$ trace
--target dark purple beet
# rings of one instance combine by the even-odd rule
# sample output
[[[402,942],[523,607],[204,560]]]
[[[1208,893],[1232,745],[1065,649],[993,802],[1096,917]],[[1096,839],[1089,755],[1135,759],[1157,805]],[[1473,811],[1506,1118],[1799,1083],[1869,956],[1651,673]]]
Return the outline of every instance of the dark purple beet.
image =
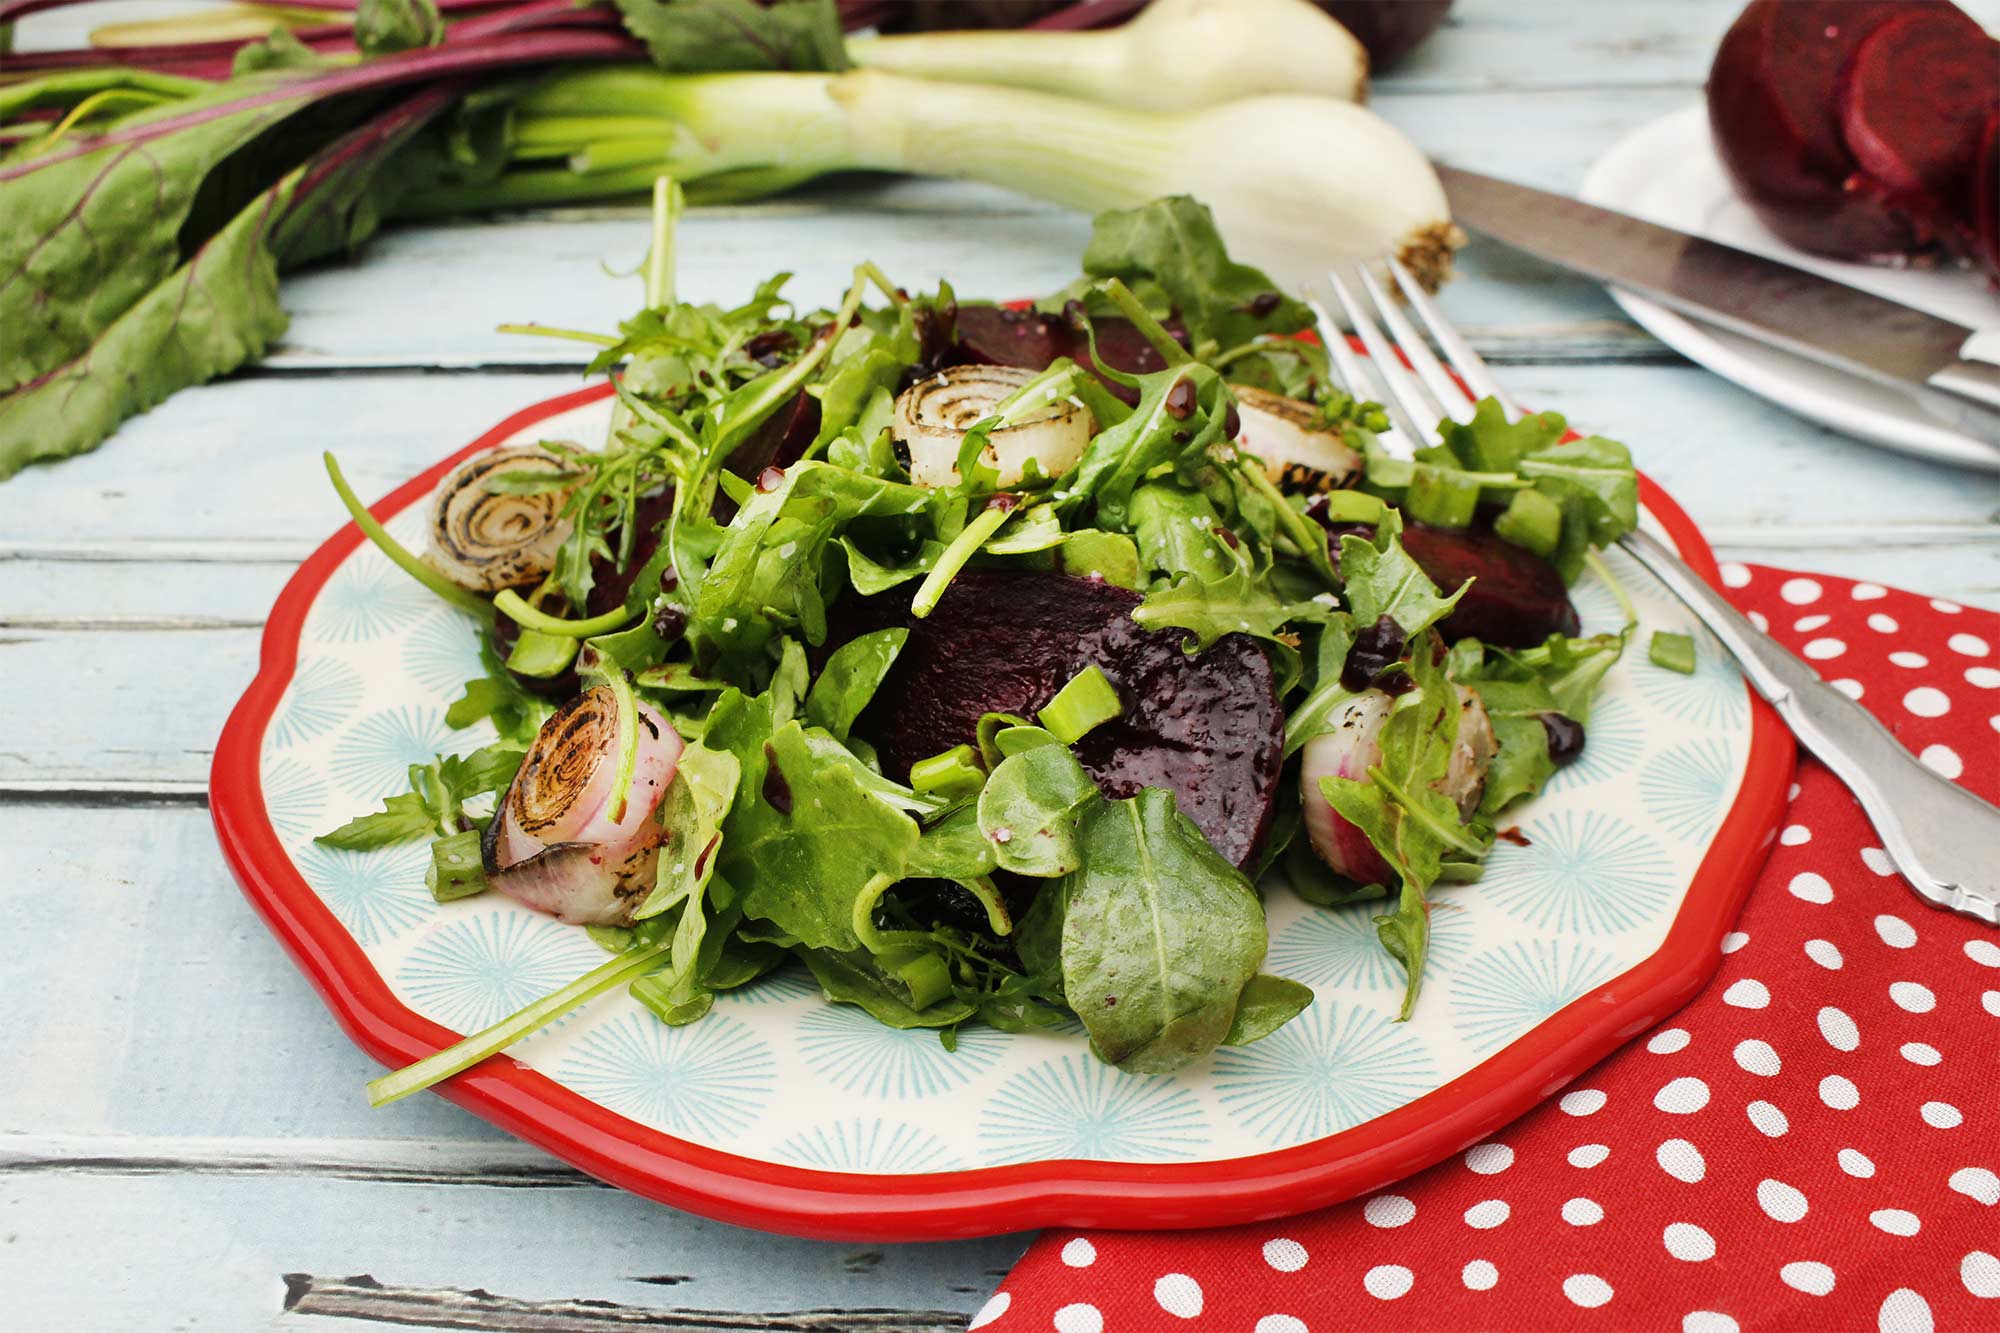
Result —
[[[1095,370],[1088,339],[1061,317],[1025,309],[969,305],[958,308],[956,323],[958,345],[964,361],[1041,370],[1063,355]],[[1109,367],[1132,374],[1143,374],[1165,369],[1165,361],[1130,321],[1115,317],[1093,320],[1098,350]],[[1123,386],[1106,381],[1110,390],[1129,401],[1136,401],[1136,394]],[[1169,320],[1166,326],[1175,337],[1185,339],[1177,321]]]
[[[907,597],[850,598],[835,609],[845,636],[896,623],[912,631],[893,669],[853,730],[878,749],[885,771],[901,779],[914,762],[976,739],[976,722],[988,711],[1032,717],[1080,670],[1095,663],[1113,683],[1126,707],[1124,715],[1089,732],[1075,747],[1080,760],[1106,794],[1124,799],[1149,786],[1165,787],[1222,854],[1240,867],[1255,863],[1271,827],[1282,761],[1283,721],[1270,662],[1252,639],[1226,636],[1197,657],[1185,654],[1180,631],[1147,632],[1130,618],[1139,594],[1105,583],[1038,571],[962,571],[928,618],[910,618]]]
[[[1469,637],[1500,646],[1526,648],[1542,643],[1552,632],[1575,636],[1581,624],[1562,579],[1552,564],[1480,527],[1455,529],[1408,522],[1401,536],[1402,547],[1446,594],[1471,579],[1476,579],[1454,610],[1437,628],[1448,643]],[[1360,524],[1329,525],[1338,559],[1338,537],[1348,534],[1373,537],[1372,526]]]

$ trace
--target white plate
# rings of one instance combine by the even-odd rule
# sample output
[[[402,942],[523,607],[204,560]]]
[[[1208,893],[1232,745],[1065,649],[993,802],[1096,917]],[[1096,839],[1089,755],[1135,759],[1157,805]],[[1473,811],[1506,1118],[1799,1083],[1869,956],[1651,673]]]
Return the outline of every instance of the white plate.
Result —
[[[2000,333],[2000,301],[1976,272],[1960,269],[1926,271],[1837,262],[1805,254],[1767,232],[1733,190],[1711,143],[1705,105],[1696,104],[1658,119],[1627,135],[1591,165],[1579,192],[1585,200],[1786,262],[1968,327]],[[1633,319],[1675,350],[1747,389],[1823,425],[1904,452],[1960,465],[2000,470],[2000,450],[1970,438],[1927,412],[1907,394],[1815,364],[1672,311],[1650,300],[1613,287],[1610,293]]]

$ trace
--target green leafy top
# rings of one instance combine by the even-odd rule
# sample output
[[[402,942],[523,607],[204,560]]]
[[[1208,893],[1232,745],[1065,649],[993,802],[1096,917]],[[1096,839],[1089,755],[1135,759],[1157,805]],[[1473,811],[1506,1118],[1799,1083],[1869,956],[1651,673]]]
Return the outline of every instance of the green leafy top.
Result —
[[[613,0],[627,29],[644,41],[655,65],[670,72],[690,73],[751,70],[791,71],[842,70],[848,67],[839,13],[831,0],[629,0]]]

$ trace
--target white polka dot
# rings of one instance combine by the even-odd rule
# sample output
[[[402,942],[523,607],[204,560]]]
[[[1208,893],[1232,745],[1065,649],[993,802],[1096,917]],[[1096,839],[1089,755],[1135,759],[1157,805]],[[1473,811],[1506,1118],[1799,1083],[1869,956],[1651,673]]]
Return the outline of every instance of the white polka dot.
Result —
[[[1824,614],[1815,614],[1798,618],[1794,623],[1793,628],[1795,632],[1808,633],[1818,629],[1830,622],[1831,617]]]
[[[1002,1290],[990,1297],[974,1315],[968,1326],[968,1330],[976,1330],[991,1323],[1007,1312],[1011,1305],[1011,1294]]]
[[[1657,1032],[1647,1043],[1647,1051],[1657,1054],[1674,1054],[1687,1047],[1691,1039],[1690,1035],[1685,1029],[1669,1028]],[[1727,940],[1725,939],[1725,952],[1727,952]]]
[[[1849,1110],[1858,1105],[1860,1099],[1858,1089],[1852,1081],[1841,1075],[1828,1075],[1821,1079],[1818,1088],[1820,1099],[1829,1108],[1837,1110]]]
[[[1274,1270],[1289,1273],[1299,1271],[1308,1263],[1308,1252],[1298,1241],[1287,1238],[1275,1238],[1265,1242],[1262,1248],[1262,1254],[1266,1263]]]
[[[1990,647],[1985,640],[1969,633],[1955,633],[1947,641],[1947,647],[1954,652],[1970,657],[1985,657],[1991,652]]]
[[[1756,1194],[1760,1208],[1775,1221],[1790,1223],[1803,1219],[1808,1210],[1808,1200],[1798,1189],[1772,1178],[1765,1178],[1757,1185]]]
[[[1834,896],[1829,882],[1821,875],[1808,871],[1794,875],[1788,883],[1788,891],[1794,896],[1809,903],[1824,904],[1832,901]]]
[[[1573,1166],[1584,1169],[1593,1168],[1607,1159],[1610,1154],[1608,1146],[1601,1144],[1584,1144],[1572,1149],[1567,1156],[1567,1161]]]
[[[1481,1291],[1490,1290],[1497,1284],[1498,1276],[1497,1268],[1491,1262],[1484,1260],[1474,1260],[1465,1265],[1461,1273],[1462,1284],[1469,1290]]]
[[[1925,1123],[1935,1128],[1946,1129],[1957,1128],[1963,1121],[1963,1114],[1955,1105],[1941,1101],[1928,1101],[1920,1109],[1920,1114]]]
[[[1414,1282],[1414,1275],[1409,1268],[1399,1265],[1378,1265],[1368,1270],[1363,1279],[1363,1285],[1370,1295],[1383,1300],[1394,1300],[1410,1292]]]
[[[1416,1215],[1416,1205],[1408,1198],[1400,1195],[1386,1194],[1370,1198],[1364,1207],[1364,1217],[1369,1224],[1378,1228],[1389,1229],[1402,1226],[1411,1221]]]
[[[1873,922],[1876,931],[1882,942],[1892,948],[1905,949],[1912,947],[1917,941],[1918,936],[1914,928],[1904,919],[1893,914],[1877,914]]]
[[[1931,599],[1930,604],[1935,610],[1945,614],[1958,614],[1964,609],[1960,604],[1943,599]]]
[[[1662,1086],[1655,1096],[1654,1104],[1657,1109],[1670,1114],[1690,1114],[1700,1111],[1709,1102],[1710,1092],[1708,1085],[1699,1078],[1684,1076],[1673,1080]]]
[[[1716,1252],[1716,1244],[1710,1233],[1696,1225],[1684,1222],[1675,1222],[1666,1227],[1663,1234],[1663,1242],[1669,1253],[1676,1259],[1691,1262],[1699,1262],[1713,1258]]]
[[[1811,1261],[1798,1261],[1785,1264],[1780,1271],[1780,1279],[1788,1287],[1812,1296],[1825,1296],[1833,1290],[1836,1284],[1836,1273],[1827,1264]]]
[[[1985,667],[1971,667],[1964,672],[1964,680],[1976,688],[1985,689],[2000,688],[2000,669]]]
[[[1878,1311],[1877,1322],[1878,1333],[1933,1333],[1934,1323],[1930,1308],[1921,1295],[1911,1288],[1897,1288],[1883,1302]]]
[[[1684,1316],[1681,1326],[1682,1333],[1740,1333],[1740,1327],[1736,1320],[1724,1313],[1711,1311],[1694,1311]]]
[[[1510,1206],[1503,1200],[1489,1199],[1474,1205],[1465,1212],[1464,1221],[1473,1228],[1484,1230],[1498,1227],[1507,1221],[1511,1212]]]
[[[1759,1039],[1747,1039],[1738,1043],[1733,1051],[1733,1057],[1738,1066],[1747,1072],[1764,1077],[1776,1076],[1782,1070],[1782,1062],[1778,1054],[1770,1044]]]
[[[1983,939],[1974,939],[1966,942],[1962,949],[1967,957],[1976,963],[1991,968],[2000,968],[2000,945],[1991,940]]]
[[[1676,1138],[1662,1142],[1656,1150],[1656,1161],[1664,1172],[1685,1183],[1694,1183],[1702,1180],[1705,1174],[1705,1160],[1699,1150],[1688,1140]]]
[[[1818,599],[1822,593],[1821,585],[1813,579],[1799,577],[1787,580],[1780,588],[1780,595],[1786,602],[1796,605],[1810,604]]]
[[[1082,1237],[1076,1237],[1066,1243],[1060,1253],[1061,1260],[1067,1267],[1082,1268],[1090,1266],[1097,1257],[1096,1249],[1091,1241]]]
[[[1565,1201],[1560,1210],[1563,1220],[1573,1226],[1581,1227],[1594,1225],[1603,1219],[1604,1213],[1603,1207],[1593,1200],[1579,1196]]]
[[[1746,932],[1738,931],[1732,931],[1725,934],[1720,943],[1720,951],[1726,955],[1735,953],[1748,943],[1750,937]]]
[[[1272,1314],[1261,1317],[1254,1327],[1253,1333],[1309,1333],[1308,1326],[1301,1320],[1288,1314]]]
[[[1926,1043],[1910,1042],[1903,1045],[1900,1049],[1900,1054],[1911,1063],[1923,1066],[1934,1066],[1940,1062],[1941,1055],[1936,1048]]]
[[[1894,665],[1908,669],[1920,669],[1928,666],[1928,658],[1924,655],[1910,650],[1899,650],[1888,653],[1888,660]]]
[[[1900,627],[1897,621],[1886,613],[1876,612],[1869,615],[1867,619],[1868,626],[1875,631],[1883,633],[1895,633],[1899,631]]]
[[[1876,1169],[1871,1159],[1854,1148],[1842,1148],[1837,1155],[1837,1161],[1843,1173],[1856,1178],[1872,1178]]]
[[[1770,629],[1769,619],[1759,611],[1752,610],[1747,613],[1747,617],[1760,632],[1768,633]]]
[[[2000,1203],[2000,1175],[1989,1169],[1981,1167],[1966,1167],[1953,1172],[1948,1181],[1949,1188],[1990,1207]]]
[[[1871,1224],[1888,1234],[1904,1237],[1917,1235],[1921,1228],[1921,1221],[1913,1212],[1897,1209],[1884,1209],[1871,1212],[1869,1218]]]
[[[1844,1052],[1853,1051],[1858,1047],[1860,1039],[1857,1026],[1849,1015],[1835,1006],[1825,1006],[1818,1012],[1817,1019],[1819,1030],[1826,1041],[1836,1049]]]
[[[1932,687],[1924,686],[1909,691],[1903,698],[1903,705],[1907,711],[1919,717],[1933,718],[1945,715],[1950,710],[1950,699],[1942,692]]]
[[[1612,1298],[1613,1290],[1602,1278],[1592,1274],[1575,1274],[1565,1279],[1563,1289],[1565,1296],[1574,1304],[1584,1308],[1596,1308],[1605,1304]]]
[[[1559,1103],[1560,1109],[1567,1114],[1574,1116],[1587,1116],[1602,1108],[1608,1097],[1603,1091],[1595,1089],[1583,1089],[1566,1094]]]
[[[1851,700],[1858,700],[1862,698],[1865,691],[1861,683],[1851,678],[1840,678],[1827,682],[1831,687]]]
[[[2000,1018],[2000,989],[1982,992],[1981,999],[1982,1008],[1990,1014]]]
[[[1917,982],[1899,981],[1889,987],[1890,998],[1899,1007],[1911,1013],[1925,1013],[1933,1009],[1936,1003],[1934,992]]]
[[[1154,1299],[1166,1313],[1185,1319],[1194,1318],[1202,1313],[1204,1305],[1203,1291],[1194,1278],[1184,1273],[1169,1273],[1157,1279],[1154,1285]]]
[[[1843,966],[1844,960],[1840,950],[1829,941],[1815,938],[1806,942],[1803,950],[1813,962],[1830,970],[1838,970]]]
[[[1745,977],[1731,984],[1723,994],[1723,1002],[1733,1007],[1748,1009],[1762,1009],[1768,1006],[1771,998],[1768,989],[1762,982]]]
[[[1515,1160],[1515,1151],[1505,1144],[1488,1142],[1476,1145],[1464,1153],[1464,1163],[1469,1170],[1482,1175],[1493,1175],[1506,1170]]]
[[[1894,865],[1885,850],[1879,847],[1867,846],[1861,849],[1859,854],[1865,866],[1877,876],[1886,877],[1894,874]]]
[[[2000,1298],[2000,1259],[1988,1252],[1975,1250],[1965,1255],[1960,1264],[1961,1279],[1968,1292],[1976,1297],[1984,1299]]]
[[[1840,640],[1828,637],[1822,637],[1811,640],[1804,646],[1803,654],[1807,659],[1816,661],[1829,660],[1839,657],[1847,651],[1847,645]]]
[[[1751,573],[1745,565],[1735,562],[1724,562],[1719,565],[1719,571],[1724,585],[1730,588],[1740,588],[1745,586],[1751,581]]]
[[[1955,750],[1943,744],[1932,744],[1925,747],[1919,755],[1920,762],[1944,778],[1955,780],[1962,775],[1964,767],[1963,762]]]
[[[1767,1101],[1760,1100],[1750,1103],[1746,1108],[1748,1117],[1755,1128],[1768,1137],[1780,1137],[1788,1131],[1788,1121],[1781,1109]]]
[[[1883,586],[1870,582],[1863,582],[1854,584],[1851,590],[1852,599],[1859,601],[1879,600],[1887,596],[1887,590]]]
[[[1087,1303],[1074,1303],[1065,1306],[1056,1311],[1053,1317],[1053,1326],[1057,1333],[1103,1333],[1103,1317],[1096,1307]]]

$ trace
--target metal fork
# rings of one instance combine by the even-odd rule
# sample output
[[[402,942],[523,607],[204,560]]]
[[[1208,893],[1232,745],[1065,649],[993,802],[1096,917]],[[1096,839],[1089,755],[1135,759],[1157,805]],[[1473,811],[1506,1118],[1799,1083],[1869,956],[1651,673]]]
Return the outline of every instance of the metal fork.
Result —
[[[1939,906],[2000,926],[2000,810],[1924,766],[1865,709],[1822,681],[1814,670],[1752,624],[1662,542],[1642,530],[1621,537],[1619,545],[1666,586],[1731,653],[1754,689],[1773,705],[1794,733],[1856,795],[1878,832],[1889,859],[1921,898]],[[1331,292],[1368,352],[1366,372],[1322,307],[1314,306],[1336,372],[1357,398],[1379,397],[1401,434],[1422,446],[1442,442],[1432,421],[1470,419],[1475,404],[1366,265],[1328,273]],[[1519,408],[1404,266],[1392,258],[1385,264],[1412,309],[1466,384],[1499,402],[1511,421],[1522,415]],[[1369,371],[1387,391],[1378,395],[1369,387]]]

